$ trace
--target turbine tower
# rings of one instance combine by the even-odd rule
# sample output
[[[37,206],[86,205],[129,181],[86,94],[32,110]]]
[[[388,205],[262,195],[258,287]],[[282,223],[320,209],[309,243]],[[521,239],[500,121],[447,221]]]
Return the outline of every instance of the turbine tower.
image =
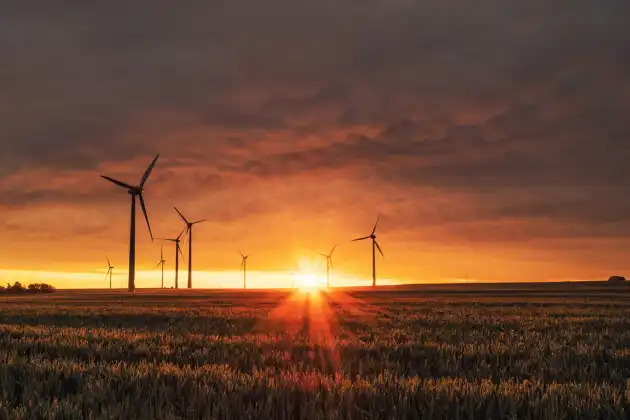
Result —
[[[162,276],[161,283],[161,287],[163,290],[164,286],[164,265],[166,262],[166,260],[164,260],[163,253],[163,246],[161,246],[161,258],[157,265],[156,264],[156,268],[160,266],[161,265]]]
[[[384,258],[384,255],[382,251],[380,246],[376,240],[376,234],[375,234],[380,217],[379,215],[373,229],[372,233],[368,236],[363,237],[351,240],[354,241],[359,241],[368,239],[372,239],[372,268],[373,280],[372,287],[376,287],[376,254],[375,252],[377,248],[380,253]]]
[[[175,288],[178,289],[178,281],[179,261],[179,255],[181,254],[182,259],[186,260],[185,259],[180,246],[180,238],[185,233],[185,229],[175,238],[156,238],[156,239],[168,241],[175,243],[176,250],[175,251]]]
[[[139,198],[142,209],[152,241],[153,241],[153,237],[149,220],[143,196],[143,188],[151,173],[159,156],[159,152],[149,166],[142,177],[139,186],[134,186],[103,175],[101,177],[119,186],[126,189],[131,196],[131,209],[130,232],[129,270],[128,291],[133,293],[135,290],[135,219],[136,197]]]
[[[247,260],[251,254],[245,255],[239,252],[242,258],[241,270],[243,270],[244,280],[244,289],[247,289],[246,275],[247,267]]]
[[[107,261],[108,265],[108,270],[106,274],[106,281],[109,275],[109,289],[112,290],[112,277],[113,269],[114,267],[112,266],[110,261],[108,257],[106,256]]]
[[[188,264],[188,284],[187,286],[189,289],[192,288],[192,229],[194,225],[203,222],[208,219],[203,219],[198,221],[192,222],[185,218],[183,214],[175,207],[174,207],[176,211],[185,223],[186,227],[187,238],[189,247]]]
[[[327,285],[327,289],[330,289],[330,271],[333,267],[332,260],[332,255],[337,245],[335,245],[332,249],[329,254],[318,253],[326,259],[326,273]]]

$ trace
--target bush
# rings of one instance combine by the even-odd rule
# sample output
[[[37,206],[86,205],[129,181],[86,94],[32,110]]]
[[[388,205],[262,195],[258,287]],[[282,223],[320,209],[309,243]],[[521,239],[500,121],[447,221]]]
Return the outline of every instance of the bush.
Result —
[[[55,291],[56,290],[54,286],[48,284],[42,283],[36,283],[34,284],[30,284],[28,287],[29,292],[36,293],[51,293]]]
[[[26,291],[26,290],[22,284],[20,282],[16,281],[13,285],[7,284],[7,289],[5,290],[9,293],[22,293]]]
[[[8,283],[6,287],[0,285],[0,293],[12,294],[31,293],[51,293],[56,291],[55,287],[51,285],[43,283],[38,283],[30,284],[26,289],[20,282],[16,282],[12,285]]]

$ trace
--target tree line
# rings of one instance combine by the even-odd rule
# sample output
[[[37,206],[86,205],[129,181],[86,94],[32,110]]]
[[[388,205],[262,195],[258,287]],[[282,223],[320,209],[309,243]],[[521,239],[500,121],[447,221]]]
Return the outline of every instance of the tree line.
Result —
[[[54,286],[44,283],[36,283],[30,284],[26,287],[17,281],[13,284],[7,283],[6,287],[0,285],[0,294],[10,294],[33,293],[51,293],[56,291],[56,288]]]

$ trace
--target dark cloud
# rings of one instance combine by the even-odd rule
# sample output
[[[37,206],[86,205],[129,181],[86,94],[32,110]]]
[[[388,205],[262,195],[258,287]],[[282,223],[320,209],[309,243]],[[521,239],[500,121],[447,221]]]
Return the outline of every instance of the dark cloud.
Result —
[[[269,197],[232,198],[228,192],[247,186],[275,193],[277,183],[290,177],[309,184],[315,175],[342,178],[358,185],[368,179],[372,188],[411,190],[434,189],[443,194],[466,194],[476,210],[437,214],[421,220],[437,224],[476,220],[515,218],[564,220],[567,234],[579,232],[568,225],[626,223],[630,152],[630,47],[629,2],[621,0],[587,1],[474,2],[393,0],[388,2],[276,1],[193,1],[180,8],[162,0],[150,2],[71,2],[63,6],[22,2],[4,6],[0,21],[0,179],[1,205],[11,207],[59,202],[73,204],[114,200],[114,193],[103,186],[67,191],[67,185],[47,186],[37,177],[15,184],[8,182],[13,175],[35,169],[74,173],[78,177],[97,177],[101,163],[135,165],[161,150],[164,159],[154,177],[154,198],[220,196],[225,208],[213,207],[214,216],[230,221],[245,207],[260,215],[289,205]]]
[[[560,77],[565,93],[577,90],[582,78],[597,77],[628,65],[626,12],[630,9],[624,2],[610,1],[596,5],[587,1],[547,3],[539,0],[522,5],[484,1],[471,5],[455,2],[396,2],[336,5],[328,2],[275,1],[263,7],[255,2],[193,2],[175,11],[166,2],[136,3],[113,1],[57,7],[23,4],[6,7],[1,20],[2,87],[4,94],[0,121],[8,134],[2,139],[2,156],[11,156],[11,166],[48,163],[67,167],[77,165],[94,166],[99,159],[120,159],[119,153],[133,156],[154,150],[149,139],[136,140],[125,135],[137,120],[152,111],[189,115],[210,127],[275,129],[295,126],[310,113],[308,124],[385,124],[432,109],[427,119],[449,112],[454,116],[464,107],[503,104],[531,89],[546,89],[545,81]],[[577,74],[564,79],[567,69]]]

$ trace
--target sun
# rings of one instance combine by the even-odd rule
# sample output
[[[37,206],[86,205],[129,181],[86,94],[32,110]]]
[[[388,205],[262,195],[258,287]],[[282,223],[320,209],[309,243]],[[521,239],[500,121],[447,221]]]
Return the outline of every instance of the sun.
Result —
[[[321,285],[318,276],[313,273],[297,272],[293,274],[296,287],[301,291],[307,293],[318,291]]]
[[[318,266],[318,262],[306,257],[302,257],[297,261],[298,269],[293,274],[293,279],[294,287],[303,292],[309,293],[318,291],[325,283],[321,276],[317,274],[322,268]]]

